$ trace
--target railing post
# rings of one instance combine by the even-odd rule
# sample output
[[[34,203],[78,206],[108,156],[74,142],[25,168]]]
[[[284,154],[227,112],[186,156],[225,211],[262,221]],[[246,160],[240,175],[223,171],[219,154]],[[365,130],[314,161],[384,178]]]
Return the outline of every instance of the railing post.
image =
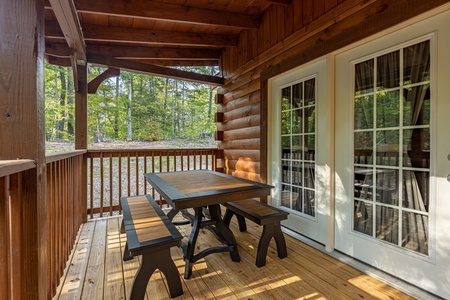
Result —
[[[88,98],[87,89],[88,85],[87,80],[88,78],[86,65],[77,65],[78,83],[78,89],[75,94],[75,150],[85,150],[88,146],[88,140],[87,99]],[[83,158],[81,176],[81,189],[80,193],[81,197],[80,202],[81,200],[82,220],[83,223],[87,222],[87,199],[88,194],[87,183],[88,178],[87,175],[87,154],[83,154]]]

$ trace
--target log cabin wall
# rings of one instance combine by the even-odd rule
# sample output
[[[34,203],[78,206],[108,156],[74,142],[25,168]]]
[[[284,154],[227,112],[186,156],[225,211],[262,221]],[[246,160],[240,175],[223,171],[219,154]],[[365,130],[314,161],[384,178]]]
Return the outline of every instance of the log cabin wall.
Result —
[[[267,104],[267,80],[277,75],[386,29],[448,2],[448,0],[411,0],[405,1],[367,0],[292,0],[288,6],[272,5],[263,16],[259,29],[241,31],[238,47],[228,48],[222,54],[222,68],[226,81],[224,86],[218,90],[216,101],[219,106],[216,120],[218,133],[215,138],[219,140],[218,147],[224,151],[224,172],[240,177],[265,182],[267,177],[267,130],[266,126]]]

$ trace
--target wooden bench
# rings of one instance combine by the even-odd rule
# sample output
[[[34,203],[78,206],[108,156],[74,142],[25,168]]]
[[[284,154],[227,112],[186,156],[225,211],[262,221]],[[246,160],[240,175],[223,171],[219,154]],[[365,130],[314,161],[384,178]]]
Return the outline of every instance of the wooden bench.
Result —
[[[283,258],[287,257],[287,252],[285,240],[281,228],[280,221],[287,219],[289,213],[253,199],[247,199],[234,202],[228,202],[222,205],[226,206],[226,211],[224,215],[224,222],[229,226],[232,216],[236,215],[238,222],[240,231],[243,232],[247,230],[246,225],[245,218],[250,220],[263,227],[263,231],[258,246],[256,260],[256,266],[259,267],[265,266],[268,247],[272,237],[275,239],[279,258]]]
[[[149,195],[144,196],[122,197],[121,200],[123,211],[123,216],[122,229],[126,230],[127,240],[123,257],[124,261],[130,260],[135,256],[142,255],[141,264],[138,271],[135,276],[130,296],[131,300],[140,299],[144,299],[146,288],[149,280],[154,271],[158,268],[165,276],[168,284],[170,295],[173,298],[183,294],[180,276],[177,268],[170,254],[170,248],[176,246],[180,246],[182,235],[164,213],[153,198]]]

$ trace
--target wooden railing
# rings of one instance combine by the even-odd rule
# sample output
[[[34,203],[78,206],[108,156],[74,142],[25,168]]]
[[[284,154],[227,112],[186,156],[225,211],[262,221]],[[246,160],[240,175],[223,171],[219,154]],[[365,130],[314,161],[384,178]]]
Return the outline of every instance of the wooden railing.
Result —
[[[60,155],[46,156],[46,196],[46,203],[41,205],[45,205],[46,232],[38,232],[36,228],[24,226],[29,211],[32,207],[27,189],[36,171],[35,161],[27,159],[0,161],[0,291],[8,299],[25,299],[30,291],[27,280],[32,276],[37,276],[38,272],[34,269],[30,270],[29,260],[45,259],[47,267],[47,290],[49,300],[54,294],[65,267],[82,221],[82,216],[86,214],[86,197],[82,196],[81,186],[83,157],[86,151],[76,151]],[[28,238],[43,234],[46,238],[46,249],[42,249],[35,245],[28,244]]]
[[[150,193],[163,205],[161,197],[153,191],[150,185],[145,181],[144,173],[202,169],[216,170],[219,150],[215,148],[205,148],[203,149],[135,149],[93,150],[88,150],[88,216],[92,218],[108,216],[121,213],[120,198],[123,196],[129,196],[141,194]]]
[[[26,179],[24,174],[35,168],[34,160],[24,160],[16,160],[0,161],[0,261],[0,290],[2,295],[9,299],[19,299],[23,296],[26,283],[24,277],[24,270],[26,264],[23,261],[26,251],[23,244],[23,236],[24,236],[22,224],[23,220],[22,216],[24,207],[25,197],[23,194],[23,186],[25,185]],[[8,297],[8,295],[16,295],[13,297]]]
[[[47,239],[48,243],[47,252],[48,258],[49,290],[49,294],[54,295],[71,252],[86,211],[86,195],[83,196],[82,180],[83,162],[83,157],[86,152],[81,150],[55,155],[46,156],[47,170]]]

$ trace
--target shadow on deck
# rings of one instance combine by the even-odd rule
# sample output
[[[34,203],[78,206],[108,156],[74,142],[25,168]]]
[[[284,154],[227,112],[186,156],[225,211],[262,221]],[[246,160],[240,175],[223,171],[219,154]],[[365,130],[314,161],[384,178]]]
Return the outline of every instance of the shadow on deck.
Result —
[[[174,299],[414,299],[404,293],[314,248],[286,234],[288,257],[284,259],[278,259],[274,241],[271,242],[265,267],[259,268],[255,266],[256,249],[262,228],[248,221],[248,232],[240,233],[234,218],[231,226],[238,242],[241,259],[239,263],[231,261],[228,253],[219,253],[208,256],[194,264],[192,278],[183,280],[184,266],[181,249],[172,247],[172,255],[182,278],[184,294]],[[125,263],[121,260],[127,235],[119,233],[121,217],[111,217],[89,221],[82,225],[68,264],[54,299],[128,299],[133,279],[139,265],[138,257]],[[164,276],[157,270],[152,276],[147,288],[147,299],[170,299]],[[210,231],[202,229],[197,242],[199,249],[205,246],[217,245],[217,241]],[[185,238],[190,234],[190,225],[177,226]]]

